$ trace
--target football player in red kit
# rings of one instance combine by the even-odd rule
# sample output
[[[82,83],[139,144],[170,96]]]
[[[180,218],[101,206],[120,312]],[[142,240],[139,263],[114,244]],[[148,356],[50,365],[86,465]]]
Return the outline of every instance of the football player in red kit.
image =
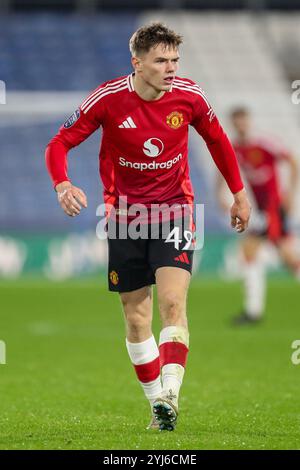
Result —
[[[107,208],[108,227],[113,219],[117,226],[117,236],[111,236],[108,228],[109,261],[108,274],[109,289],[119,292],[126,321],[126,346],[137,376],[152,409],[152,419],[149,427],[164,430],[174,430],[178,413],[178,397],[184,374],[189,348],[189,336],[186,309],[187,293],[191,275],[193,249],[184,237],[164,237],[161,232],[162,219],[155,220],[159,233],[159,238],[142,238],[118,236],[120,230],[130,225],[121,218],[130,215],[131,206],[138,205],[150,210],[154,204],[174,208],[170,228],[173,234],[177,223],[182,217],[181,210],[186,207],[192,208],[187,218],[191,217],[194,195],[189,175],[188,154],[188,128],[191,124],[204,139],[214,160],[224,177],[233,195],[234,200],[231,210],[231,225],[239,232],[246,230],[250,213],[250,206],[244,189],[235,155],[230,143],[201,88],[191,80],[176,76],[179,58],[179,47],[182,37],[159,22],[143,27],[136,31],[130,40],[131,61],[134,70],[132,74],[109,81],[101,85],[86,98],[81,105],[59,130],[46,149],[46,162],[61,206],[68,216],[76,216],[87,204],[86,195],[69,180],[67,172],[67,153],[73,147],[79,144],[100,127],[103,131],[100,155],[100,174],[104,189],[104,198]],[[157,288],[158,302],[162,325],[158,346],[152,332],[152,286],[155,282]],[[126,197],[126,207],[119,209]],[[189,219],[189,226],[192,231],[193,223]]]
[[[298,175],[298,171],[296,162],[289,152],[273,139],[260,137],[253,135],[251,127],[251,117],[249,111],[245,108],[241,107],[233,110],[230,116],[236,136],[233,145],[241,168],[246,181],[251,190],[258,214],[258,218],[252,218],[252,225],[243,240],[241,245],[244,263],[242,268],[245,287],[245,295],[243,312],[234,319],[234,323],[241,324],[259,321],[263,314],[265,306],[266,282],[264,263],[260,260],[259,251],[263,242],[267,239],[275,245],[284,264],[300,279],[300,261],[295,254],[293,242],[294,240],[288,230],[287,223],[287,218],[293,203]],[[282,191],[279,179],[278,165],[282,162],[289,166],[289,180],[286,192]],[[222,190],[223,181],[218,181],[220,203],[224,205]]]

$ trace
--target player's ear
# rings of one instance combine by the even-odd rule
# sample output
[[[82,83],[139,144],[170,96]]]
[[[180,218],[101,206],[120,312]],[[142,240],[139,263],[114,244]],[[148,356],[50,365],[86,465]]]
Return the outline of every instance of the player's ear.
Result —
[[[132,57],[131,60],[132,65],[134,69],[138,71],[141,70],[141,62],[140,58],[136,57]]]

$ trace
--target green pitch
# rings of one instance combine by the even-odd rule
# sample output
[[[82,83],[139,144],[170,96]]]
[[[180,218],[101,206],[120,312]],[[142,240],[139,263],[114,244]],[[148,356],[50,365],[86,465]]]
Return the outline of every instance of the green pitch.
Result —
[[[300,367],[291,363],[291,343],[300,337],[300,286],[292,281],[271,281],[269,287],[267,317],[263,325],[233,328],[229,324],[230,316],[239,310],[241,303],[241,285],[214,281],[193,281],[189,298],[189,313],[191,336],[190,353],[182,392],[178,427],[174,433],[162,433],[146,430],[150,415],[150,407],[144,398],[127,355],[124,340],[124,326],[118,295],[107,292],[105,286],[94,280],[56,284],[45,282],[23,281],[19,283],[8,282],[0,284],[0,340],[6,341],[7,365],[0,365],[0,449],[268,449],[300,449],[300,420],[299,401]],[[159,324],[156,318],[155,325],[156,337],[159,331]]]

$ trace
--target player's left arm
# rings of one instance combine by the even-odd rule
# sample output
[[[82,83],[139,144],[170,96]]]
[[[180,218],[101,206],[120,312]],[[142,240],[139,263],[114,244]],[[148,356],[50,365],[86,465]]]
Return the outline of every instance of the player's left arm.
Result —
[[[299,179],[299,170],[297,162],[295,158],[292,154],[288,153],[284,153],[284,155],[280,158],[288,165],[289,169],[289,179],[288,183],[287,188],[283,196],[283,206],[287,213],[290,212],[294,202],[295,193],[295,189],[298,183]]]
[[[230,142],[219,121],[204,95],[198,97],[194,107],[194,116],[191,124],[203,138],[214,161],[221,174],[222,174],[229,188],[233,195],[234,201],[230,211],[231,219],[231,226],[239,232],[243,232],[248,226],[250,216],[251,208],[241,177],[236,155]]]

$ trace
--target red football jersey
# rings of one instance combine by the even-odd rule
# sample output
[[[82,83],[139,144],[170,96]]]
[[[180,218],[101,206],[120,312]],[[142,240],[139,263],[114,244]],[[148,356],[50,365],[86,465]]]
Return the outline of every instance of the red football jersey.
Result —
[[[251,137],[247,142],[242,144],[237,141],[233,143],[240,165],[243,171],[248,183],[251,188],[259,209],[267,209],[274,206],[279,206],[281,202],[281,194],[277,170],[277,165],[278,161],[286,158],[288,153],[279,143],[263,138],[255,137]]]
[[[135,92],[133,84],[133,74],[104,83],[92,92],[73,115],[65,123],[47,147],[46,154],[47,165],[54,184],[68,180],[66,155],[69,149],[79,144],[102,125],[103,133],[100,154],[100,173],[104,188],[104,201],[117,207],[119,197],[126,196],[129,204],[141,203],[149,207],[150,204],[193,204],[194,196],[189,173],[188,154],[188,128],[191,124],[204,139],[218,167],[223,174],[233,194],[240,191],[243,187],[235,154],[230,143],[201,88],[190,80],[176,77],[170,90],[159,99],[151,101],[145,101]]]

